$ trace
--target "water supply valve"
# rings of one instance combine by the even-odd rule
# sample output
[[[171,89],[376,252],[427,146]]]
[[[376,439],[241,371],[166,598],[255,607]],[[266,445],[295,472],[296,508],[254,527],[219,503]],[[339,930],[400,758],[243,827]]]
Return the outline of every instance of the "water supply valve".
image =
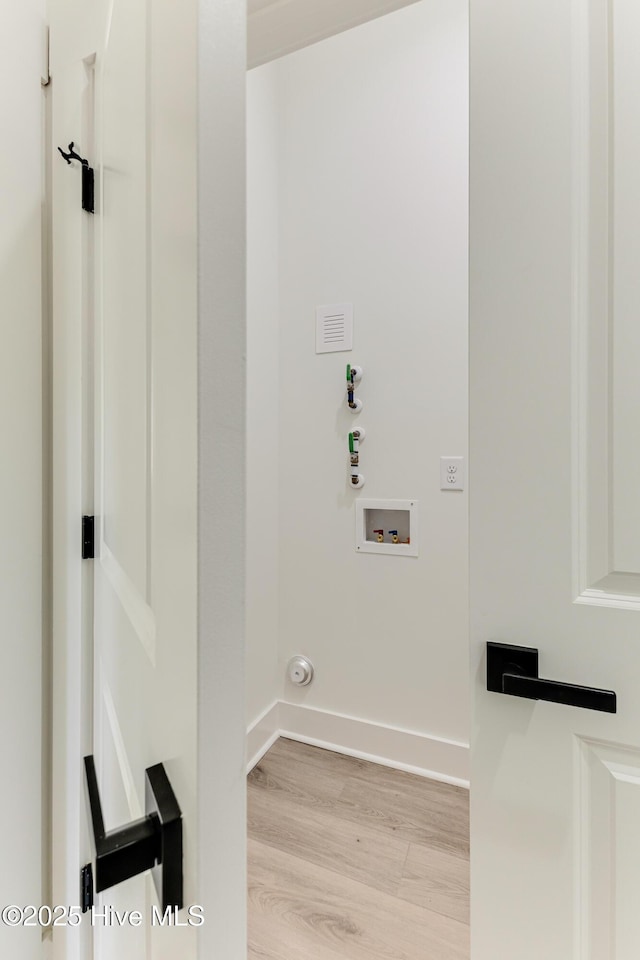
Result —
[[[346,369],[347,391],[347,400],[350,411],[355,414],[360,412],[363,405],[360,399],[355,398],[354,392],[356,383],[359,383],[363,375],[362,367],[349,364],[348,363]]]
[[[359,447],[360,443],[364,437],[364,430],[355,430],[349,433],[350,474],[351,487],[358,489],[363,486],[365,481],[364,477],[360,472],[360,462]]]

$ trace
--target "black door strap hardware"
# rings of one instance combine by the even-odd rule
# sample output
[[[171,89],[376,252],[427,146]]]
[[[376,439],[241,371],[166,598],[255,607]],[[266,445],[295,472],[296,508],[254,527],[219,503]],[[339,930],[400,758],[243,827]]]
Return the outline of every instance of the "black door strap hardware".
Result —
[[[81,868],[80,896],[82,913],[86,913],[94,906],[94,897],[93,874],[92,864],[88,863]]]
[[[93,214],[95,212],[94,195],[94,169],[89,165],[89,161],[81,157],[74,149],[74,142],[72,141],[68,147],[68,153],[58,146],[58,151],[68,164],[71,164],[72,160],[78,161],[82,166],[82,207],[85,211]]]
[[[95,890],[100,892],[150,869],[153,873],[154,882],[163,911],[168,907],[181,909],[183,905],[183,867],[182,814],[163,765],[160,763],[146,769],[145,798],[146,817],[111,831],[105,831],[103,816],[93,756],[86,756],[84,762],[95,852]]]
[[[74,148],[74,142],[71,142],[68,147],[68,151],[66,154],[61,147],[58,147],[59,152],[69,165],[72,160],[76,160],[84,165],[89,166],[88,160],[84,159],[78,155]]]
[[[82,559],[91,559],[95,558],[95,517],[86,515],[82,517]]]
[[[617,713],[617,697],[614,691],[554,681],[540,678],[538,668],[539,649],[496,642],[487,642],[487,690],[493,692],[537,700],[541,700],[610,713]]]

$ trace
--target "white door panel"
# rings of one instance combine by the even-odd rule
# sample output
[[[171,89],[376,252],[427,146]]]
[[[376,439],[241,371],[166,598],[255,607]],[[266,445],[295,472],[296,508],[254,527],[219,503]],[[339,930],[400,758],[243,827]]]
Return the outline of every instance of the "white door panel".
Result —
[[[90,859],[90,844],[86,821],[84,796],[79,787],[83,779],[82,757],[92,749],[92,658],[89,640],[92,630],[92,571],[83,564],[79,547],[82,515],[93,511],[93,472],[85,452],[93,438],[92,381],[87,375],[92,366],[93,295],[91,245],[93,226],[80,209],[80,176],[57,157],[52,160],[53,438],[53,723],[53,904],[78,905],[79,867]],[[94,111],[93,68],[82,56],[92,48],[83,44],[74,56],[56,56],[57,49],[52,30],[52,67],[56,75],[50,91],[52,99],[53,150],[74,138],[80,151],[92,140],[92,120]],[[86,923],[79,931],[63,926],[54,929],[54,955],[57,960],[78,960],[91,955],[92,931]]]
[[[151,498],[150,481],[150,382],[152,337],[148,297],[151,269],[148,239],[151,213],[147,190],[151,148],[147,126],[147,3],[143,0],[131,0],[125,5],[114,2],[100,69],[101,193],[98,290],[101,338],[102,414],[97,441],[101,449],[101,501],[102,545],[108,549],[112,568],[127,577],[143,602],[148,599],[148,557],[151,539],[147,521]]]
[[[113,0],[106,25],[102,55],[97,60],[97,147],[99,180],[96,226],[95,503],[98,533],[94,566],[95,748],[98,776],[106,824],[116,826],[144,815],[144,769],[163,761],[191,831],[195,825],[196,769],[196,475],[195,226],[193,208],[182,215],[153,188],[156,171],[166,174],[176,155],[160,150],[156,137],[170,118],[157,116],[164,83],[158,83],[158,72],[172,52],[156,46],[149,0]],[[100,960],[126,949],[132,959],[166,938],[148,923],[156,896],[146,878],[135,878],[116,890],[107,890],[99,901],[141,910],[146,923],[134,932],[94,929]],[[170,120],[176,144],[196,142],[192,110]],[[175,189],[187,188],[195,176],[195,163],[183,154],[171,169]],[[195,956],[195,929],[177,929],[171,943],[184,956]],[[184,856],[187,893],[195,896],[195,853],[193,831]],[[195,95],[193,69],[181,74],[182,96]],[[170,419],[158,414],[156,400],[160,395],[174,411]],[[156,450],[171,450],[171,462],[157,465]],[[178,54],[183,58],[195,50],[186,43]]]
[[[637,5],[621,0],[471,4],[471,104],[471,434],[472,652],[476,682],[472,782],[472,960],[567,960],[632,960],[640,948],[636,906],[640,885],[636,840],[640,801],[640,706],[637,695],[640,654],[638,520],[640,516],[637,381],[640,356],[636,322],[639,246],[637,236],[639,138],[636,106],[640,61],[632,50],[640,22]],[[616,691],[619,703],[616,715],[486,692],[485,647],[490,640],[539,648],[541,677]]]
[[[67,572],[71,607],[78,602],[84,611],[84,636],[72,633],[61,642],[66,657],[79,656],[78,674],[66,674],[57,695],[66,698],[66,716],[59,710],[59,727],[67,729],[65,768],[58,772],[58,791],[76,790],[71,817],[65,820],[66,846],[58,855],[57,898],[76,902],[80,867],[89,857],[81,754],[93,753],[106,829],[113,830],[145,815],[145,769],[162,761],[184,816],[184,905],[199,903],[196,881],[198,771],[197,498],[197,247],[196,136],[197,4],[125,0],[61,3],[52,3],[52,54],[55,82],[54,137],[64,145],[74,138],[95,169],[95,216],[80,210],[80,166],[56,168],[54,234],[58,244],[55,274],[59,300],[55,309],[59,348],[80,343],[72,363],[57,362],[58,430],[63,447],[75,435],[76,445],[61,458],[57,475],[61,489],[77,469],[83,497],[67,539],[73,548],[81,511],[95,515],[96,559],[84,561],[81,582]],[[97,921],[90,932],[84,924],[82,945],[63,931],[54,943],[59,958],[95,956],[96,960],[163,960],[196,957],[196,927],[154,927],[151,908],[159,902],[149,873],[103,891],[96,898]],[[104,924],[100,914],[107,908],[142,912],[142,926]],[[82,428],[76,433],[65,417],[78,405]],[[61,495],[62,516],[72,520]],[[82,692],[82,676],[92,678]]]

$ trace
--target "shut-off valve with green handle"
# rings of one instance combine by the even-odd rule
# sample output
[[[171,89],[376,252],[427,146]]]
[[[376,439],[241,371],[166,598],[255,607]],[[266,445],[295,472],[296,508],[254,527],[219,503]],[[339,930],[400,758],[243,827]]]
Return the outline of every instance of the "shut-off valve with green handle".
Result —
[[[347,364],[346,370],[347,392],[347,399],[349,408],[352,413],[359,413],[363,405],[361,400],[354,397],[354,392],[355,384],[359,382],[362,378],[363,372],[362,368],[358,366]]]
[[[364,430],[360,428],[349,433],[350,472],[350,476],[351,486],[356,489],[360,488],[364,485],[365,479],[363,475],[359,472],[359,447],[360,443],[364,438]]]

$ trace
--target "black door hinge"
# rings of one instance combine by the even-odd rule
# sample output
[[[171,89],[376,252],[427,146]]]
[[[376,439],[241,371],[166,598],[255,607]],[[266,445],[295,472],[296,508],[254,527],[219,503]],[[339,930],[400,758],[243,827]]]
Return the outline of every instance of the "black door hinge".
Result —
[[[95,525],[93,516],[82,516],[82,559],[93,559],[95,556],[95,538],[94,533]]]
[[[90,862],[81,868],[80,893],[82,914],[92,909],[94,902],[94,894],[93,873],[92,864]]]
[[[95,214],[94,185],[94,169],[87,164],[82,164],[82,209],[91,214]]]
[[[58,146],[58,150],[67,163],[71,165],[72,159],[80,162],[82,170],[82,209],[91,214],[95,213],[94,188],[94,169],[90,166],[88,161],[77,154],[74,148],[73,140],[68,147],[68,153]]]

